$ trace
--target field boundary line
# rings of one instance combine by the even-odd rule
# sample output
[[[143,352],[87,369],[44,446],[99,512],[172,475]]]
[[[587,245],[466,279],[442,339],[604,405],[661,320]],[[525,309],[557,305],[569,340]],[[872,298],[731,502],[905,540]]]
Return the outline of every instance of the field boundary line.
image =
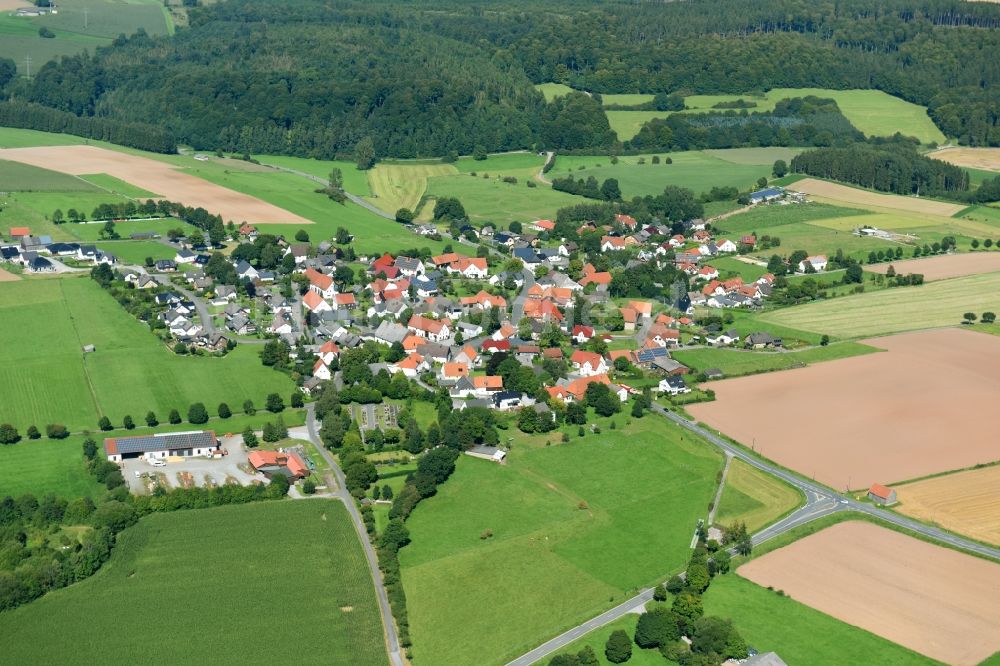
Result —
[[[85,355],[81,355],[80,360],[89,391],[99,418],[105,416],[97,397],[87,365]],[[73,331],[78,343],[78,354],[83,345],[75,320],[72,310],[68,305],[69,302],[65,293],[64,288],[65,283],[60,281],[59,284],[62,299],[67,306],[67,311],[69,319],[73,328]]]

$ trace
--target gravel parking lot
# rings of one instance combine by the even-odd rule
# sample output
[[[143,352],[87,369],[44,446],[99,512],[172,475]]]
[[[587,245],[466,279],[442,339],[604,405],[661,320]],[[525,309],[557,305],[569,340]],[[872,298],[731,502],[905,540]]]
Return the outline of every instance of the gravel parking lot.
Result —
[[[243,486],[254,482],[269,483],[263,474],[246,472],[239,468],[249,469],[247,453],[242,444],[242,438],[238,435],[230,438],[224,437],[220,438],[221,448],[228,451],[228,455],[220,459],[188,458],[180,462],[168,462],[164,467],[155,467],[142,458],[125,460],[123,464],[123,474],[132,494],[148,494],[147,479],[144,475],[154,475],[171,488],[184,487],[181,478],[182,473],[191,474],[193,485],[203,487],[236,482]]]

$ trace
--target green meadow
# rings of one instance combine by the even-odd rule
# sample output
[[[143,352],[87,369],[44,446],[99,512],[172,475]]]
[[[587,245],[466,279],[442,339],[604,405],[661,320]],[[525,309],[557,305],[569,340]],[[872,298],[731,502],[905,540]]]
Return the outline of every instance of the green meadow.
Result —
[[[172,664],[203,664],[209,654],[213,664],[239,664],[284,661],[293,653],[296,662],[367,666],[387,665],[381,621],[367,564],[346,510],[340,502],[328,500],[294,501],[286,500],[149,515],[120,535],[111,559],[92,577],[0,616],[0,631],[4,636],[4,658],[10,663],[47,663],[73,665],[101,663],[141,663],[151,659]],[[156,622],[124,629],[124,618],[151,618]]]
[[[698,194],[708,191],[714,186],[731,186],[743,191],[754,189],[758,178],[770,177],[774,161],[781,158],[789,162],[801,149],[787,148],[760,149],[758,148],[713,151],[695,151],[659,154],[660,164],[652,164],[652,154],[633,156],[619,156],[617,164],[612,164],[608,156],[559,156],[553,169],[547,174],[548,178],[572,176],[578,179],[592,176],[601,182],[608,178],[616,178],[625,198],[660,194],[668,184],[689,189]],[[672,164],[665,163],[668,157],[672,160]]]
[[[601,435],[572,436],[571,443],[545,446],[543,437],[516,439],[506,465],[462,457],[452,478],[414,511],[407,524],[413,540],[400,554],[416,659],[430,663],[503,663],[685,565],[696,519],[704,517],[722,461],[716,451],[660,418],[649,416],[613,431],[604,419]],[[621,414],[615,418],[620,425],[628,419]]]
[[[786,352],[745,351],[741,349],[713,348],[682,350],[673,353],[672,357],[699,372],[712,368],[721,369],[726,377],[730,377],[802,367],[806,365],[876,352],[875,348],[853,342],[833,343],[825,347],[814,347],[800,351]]]
[[[99,188],[77,177],[14,161],[0,160],[0,191],[7,192],[42,191],[93,191]]]
[[[505,226],[512,221],[528,222],[538,219],[554,219],[559,208],[586,202],[584,198],[564,192],[555,191],[546,185],[536,182],[536,187],[530,188],[526,184],[537,172],[537,168],[507,170],[504,174],[518,178],[515,184],[505,182],[495,173],[480,170],[475,177],[470,173],[451,176],[438,176],[427,179],[427,195],[431,197],[456,197],[462,202],[471,221],[479,226],[488,222]],[[433,208],[433,202],[427,202],[424,209]]]
[[[564,84],[549,82],[547,83],[537,84],[533,87],[544,95],[547,102],[557,97],[566,95],[573,91],[572,88]]]
[[[101,173],[81,176],[82,179],[106,191],[134,199],[141,199],[158,198],[162,196],[130,184],[115,177],[110,175]]]
[[[63,423],[74,430],[96,427],[99,416],[106,415],[117,425],[127,413],[139,421],[149,409],[164,417],[175,407],[184,415],[190,403],[201,401],[211,408],[223,400],[236,407],[249,398],[260,404],[271,391],[287,396],[295,389],[288,377],[261,364],[256,346],[240,346],[224,358],[177,356],[167,349],[145,326],[126,313],[115,300],[87,277],[24,280],[0,285],[0,317],[5,323],[0,332],[0,422],[10,422],[22,430],[33,424]],[[94,343],[97,351],[84,355],[81,347]]]
[[[755,532],[794,510],[803,503],[803,497],[799,491],[780,480],[738,459],[734,458],[731,462],[726,477],[722,495],[715,517],[715,524],[727,526],[742,521],[751,533]]]
[[[255,159],[266,165],[302,172],[318,178],[328,179],[333,169],[339,168],[342,174],[346,191],[359,196],[367,196],[371,194],[366,171],[360,171],[355,163],[341,160],[325,160],[297,157],[270,155],[255,155]]]

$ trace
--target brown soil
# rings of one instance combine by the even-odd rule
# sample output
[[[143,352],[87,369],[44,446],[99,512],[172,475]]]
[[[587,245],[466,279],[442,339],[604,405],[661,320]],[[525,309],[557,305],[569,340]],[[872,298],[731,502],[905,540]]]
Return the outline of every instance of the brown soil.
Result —
[[[991,171],[1000,171],[1000,148],[945,148],[932,153],[928,156],[936,159],[960,166]]]
[[[925,281],[930,281],[1000,271],[1000,252],[975,252],[896,261],[865,266],[865,270],[885,274],[889,266],[893,266],[897,274],[918,273],[924,275]]]
[[[0,270],[0,282],[11,282],[20,280],[22,278],[20,276],[14,273],[1,269]]]
[[[710,383],[717,400],[687,407],[694,416],[778,463],[838,489],[866,489],[874,482],[888,484],[1000,459],[1000,441],[995,437],[992,419],[1000,389],[1000,337],[959,329],[939,329],[862,341],[887,352],[827,362],[804,368]]]
[[[794,599],[848,623],[860,627],[927,656],[951,664],[973,666],[1000,650],[1000,594],[1000,565],[950,550],[866,522],[840,523],[745,564],[738,569],[739,574],[760,585],[782,589]]]
[[[897,508],[901,513],[918,519],[935,523],[947,529],[990,543],[1000,544],[1000,464],[982,469],[966,471],[895,487],[900,504]]]
[[[31,3],[24,0],[0,0],[0,11],[9,11],[13,12],[17,9],[31,6]]]
[[[807,178],[788,185],[787,189],[826,198],[841,203],[852,204],[858,207],[873,206],[949,217],[962,210],[966,206],[921,198],[878,193],[839,184]]]
[[[192,207],[203,207],[211,213],[221,215],[224,220],[236,222],[312,225],[309,220],[251,196],[203,180],[167,163],[143,157],[92,146],[60,146],[0,149],[0,159],[16,161],[73,175],[105,173],[151,192],[161,193],[167,199]]]

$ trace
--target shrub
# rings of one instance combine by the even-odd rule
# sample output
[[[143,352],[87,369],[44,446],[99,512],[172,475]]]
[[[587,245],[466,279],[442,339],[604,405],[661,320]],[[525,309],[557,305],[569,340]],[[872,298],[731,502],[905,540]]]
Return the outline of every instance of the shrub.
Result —
[[[608,661],[612,663],[623,663],[629,660],[632,655],[632,643],[625,631],[619,629],[612,632],[607,640],[605,648],[605,655]]]
[[[18,442],[20,439],[20,435],[14,426],[10,424],[0,424],[0,444],[12,444]]]
[[[46,436],[50,439],[63,439],[69,436],[69,430],[63,424],[50,424],[46,426]]]
[[[26,432],[26,436],[30,439],[33,440],[40,439],[41,435],[38,429],[35,425],[30,425]]]
[[[190,405],[188,412],[188,421],[193,424],[202,424],[207,423],[209,416],[206,408],[204,404],[200,402]]]
[[[314,482],[310,479],[306,479],[302,485],[302,490],[303,494],[308,495],[315,494],[316,490],[316,486]]]
[[[113,429],[110,419],[106,416],[102,416],[99,420],[98,425],[99,429],[103,431],[109,431]]]
[[[231,417],[232,413],[230,408],[227,403],[223,402],[218,405],[218,413],[219,417],[223,419],[227,419]]]
[[[168,417],[169,424],[181,424],[182,420],[178,410],[172,409]]]

